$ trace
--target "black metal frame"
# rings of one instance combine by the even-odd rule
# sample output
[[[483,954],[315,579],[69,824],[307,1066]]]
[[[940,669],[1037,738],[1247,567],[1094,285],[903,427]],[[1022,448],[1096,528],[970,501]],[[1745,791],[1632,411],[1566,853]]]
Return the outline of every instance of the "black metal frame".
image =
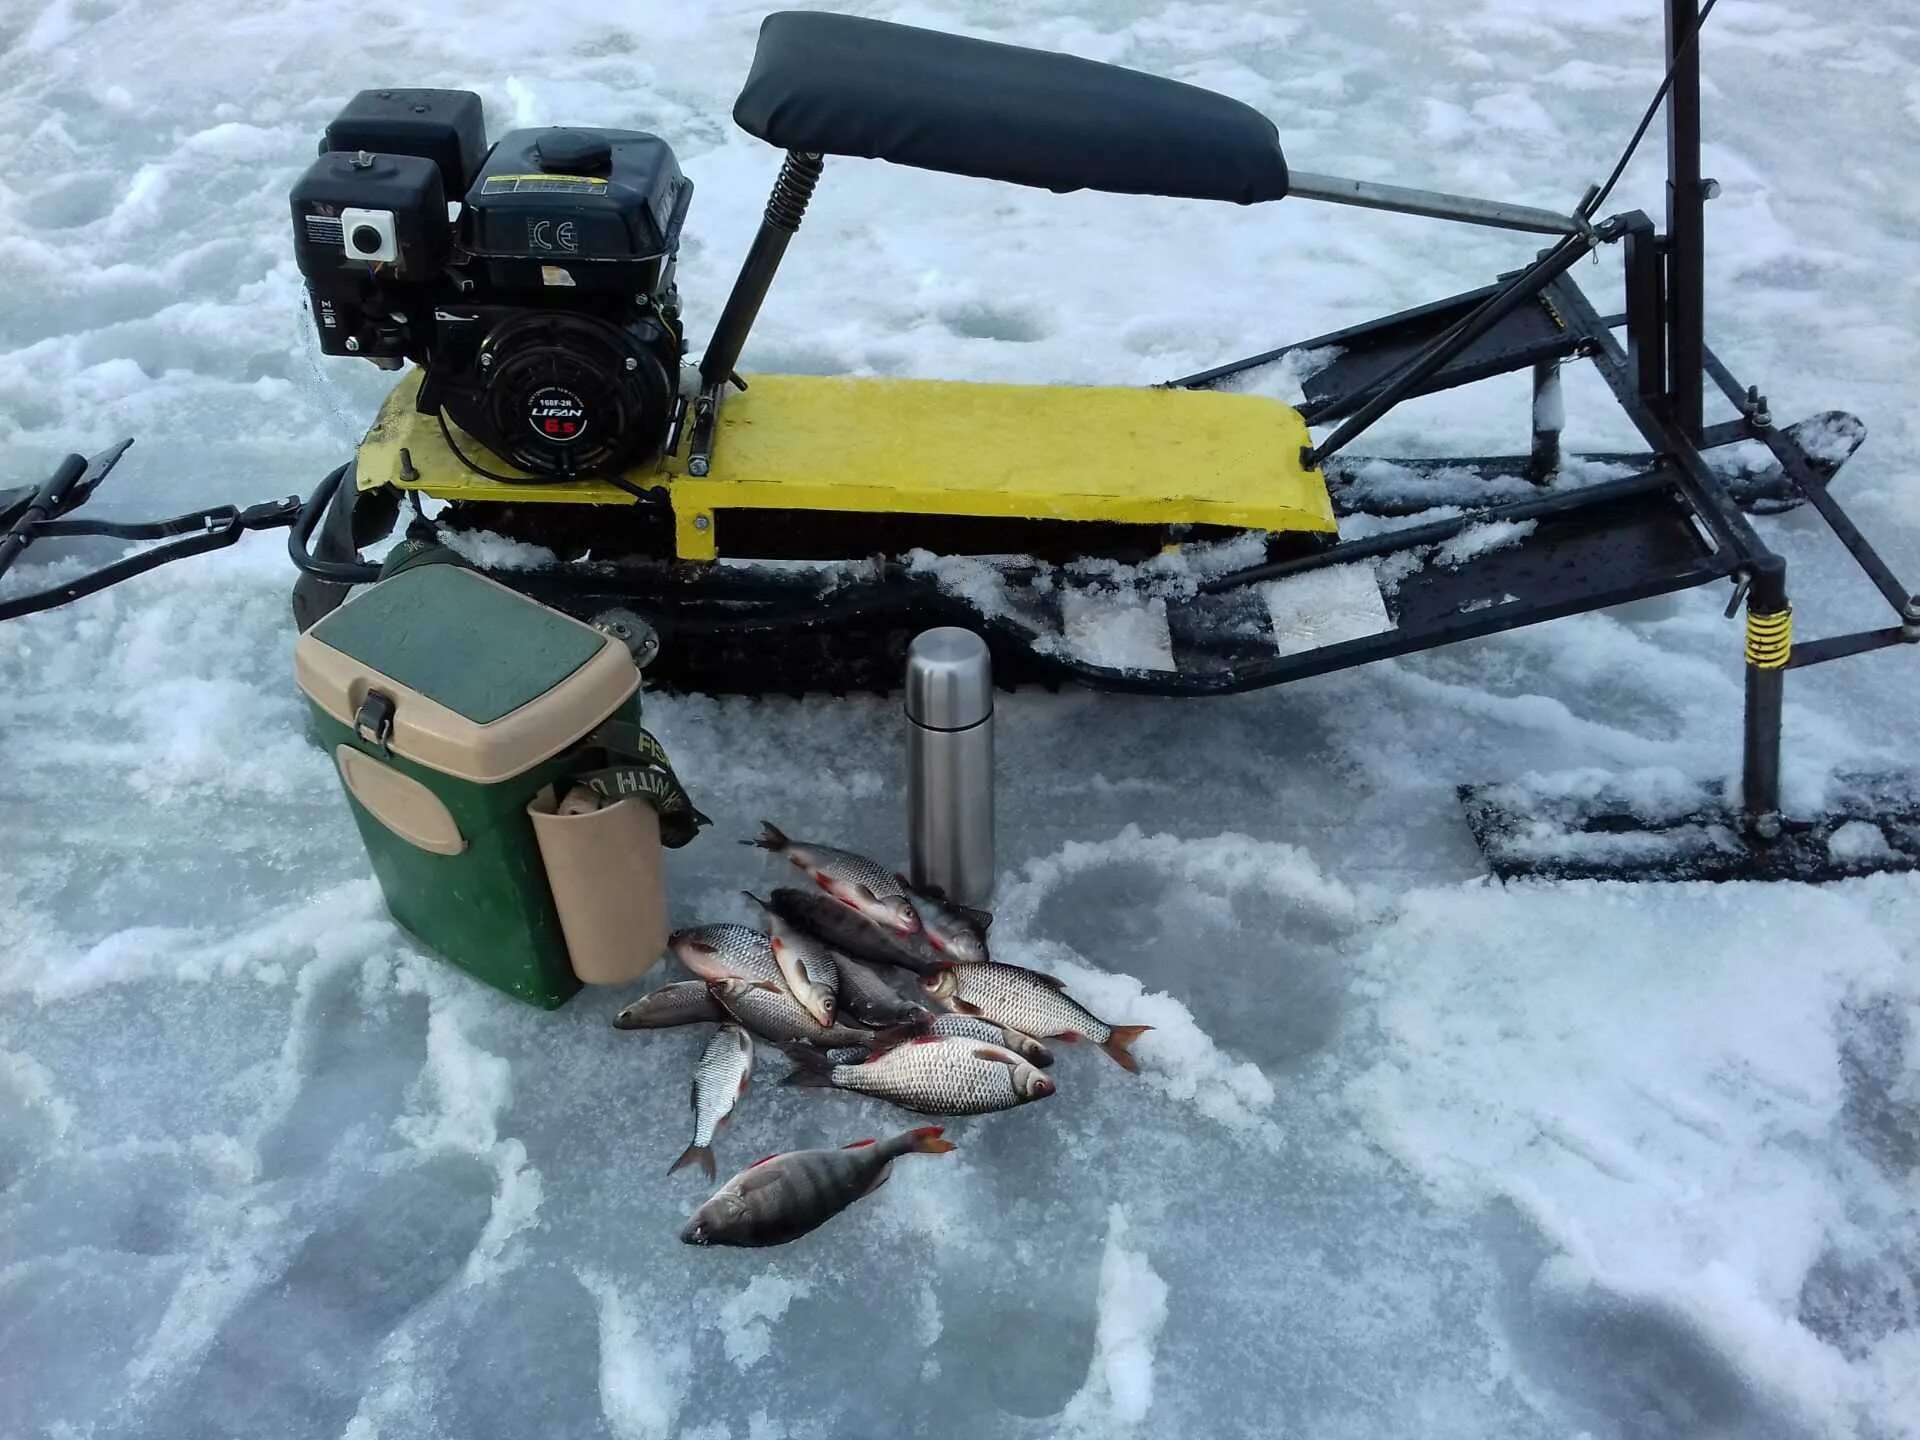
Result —
[[[1580,509],[1621,494],[1646,494],[1670,486],[1706,530],[1710,551],[1683,585],[1732,576],[1746,600],[1748,633],[1741,806],[1750,830],[1764,838],[1780,830],[1780,739],[1785,671],[1920,640],[1920,603],[1834,498],[1807,452],[1774,425],[1757,388],[1744,388],[1704,342],[1704,214],[1711,184],[1701,174],[1699,0],[1666,0],[1666,47],[1672,82],[1667,104],[1668,214],[1664,236],[1638,211],[1562,241],[1524,273],[1501,284],[1336,334],[1266,352],[1169,383],[1175,386],[1210,386],[1294,352],[1423,334],[1439,318],[1460,316],[1379,384],[1308,407],[1309,422],[1346,417],[1309,455],[1315,464],[1328,459],[1400,400],[1532,364],[1537,395],[1555,364],[1570,353],[1589,356],[1652,451],[1653,471],[1610,486],[1485,507],[1468,518],[1474,523]],[[1707,461],[1705,450],[1740,438],[1760,441],[1771,451],[1795,499],[1813,507],[1896,614],[1894,626],[1793,643],[1785,560],[1759,539],[1731,488]],[[1616,240],[1624,245],[1626,347],[1565,272],[1597,242]],[[1464,519],[1335,547],[1308,561],[1260,566],[1212,581],[1205,589],[1219,591],[1394,551],[1396,540],[1440,538],[1470,523]],[[1515,347],[1491,358],[1467,359],[1474,343],[1524,304],[1543,300],[1564,329],[1556,344]],[[1741,420],[1710,433],[1704,423],[1705,381],[1709,376],[1741,414]],[[1557,434],[1550,439],[1537,426],[1528,471],[1537,481],[1557,454]],[[1366,645],[1356,662],[1392,653],[1388,646]],[[1448,639],[1485,631],[1468,624]]]
[[[1743,387],[1704,341],[1704,211],[1711,184],[1700,175],[1699,0],[1666,0],[1668,196],[1665,232],[1640,211],[1592,221],[1604,191],[1593,191],[1564,227],[1552,213],[1319,177],[1322,197],[1558,235],[1530,266],[1492,285],[1167,382],[1171,387],[1211,387],[1300,351],[1335,350],[1337,358],[1306,379],[1305,419],[1334,427],[1305,457],[1324,469],[1337,512],[1412,513],[1430,503],[1372,496],[1344,448],[1402,400],[1525,369],[1536,390],[1531,451],[1522,456],[1426,462],[1467,476],[1448,500],[1461,516],[1272,560],[1210,581],[1168,621],[1174,645],[1207,663],[1163,672],[1096,665],[1034,643],[1034,634],[1004,616],[986,616],[903,566],[884,560],[826,581],[786,571],[702,567],[646,558],[503,576],[538,597],[585,615],[622,606],[645,610],[664,643],[655,677],[691,690],[794,690],[893,685],[907,638],[928,623],[967,623],[987,633],[1004,681],[1077,681],[1102,689],[1166,696],[1245,691],[1727,578],[1748,613],[1741,822],[1762,839],[1780,830],[1780,714],[1786,671],[1920,639],[1920,604],[1828,489],[1843,457],[1808,452],[1799,426],[1777,427],[1757,388]],[[0,573],[36,537],[63,533],[185,538],[53,590],[0,603],[0,618],[55,604],[180,555],[231,543],[244,529],[291,524],[290,554],[302,573],[294,605],[304,626],[380,572],[358,552],[393,526],[399,503],[394,492],[357,492],[344,466],[292,513],[289,501],[238,512],[226,507],[147,526],[92,526],[55,518],[90,493],[105,467],[83,482],[76,459],[21,503],[0,547]],[[1233,608],[1267,582],[1386,555],[1423,556],[1475,524],[1524,521],[1538,532],[1518,549],[1401,585],[1392,629],[1287,656],[1236,648]],[[1785,561],[1756,534],[1747,513],[1800,504],[1813,508],[1895,612],[1894,625],[1793,643]],[[702,474],[741,346],[822,168],[819,156],[790,154],[703,361],[689,416],[688,467]],[[1552,393],[1567,360],[1591,360],[1649,448],[1640,454],[1602,457],[1629,466],[1628,476],[1586,486],[1565,480]],[[1623,247],[1624,305],[1603,317],[1571,278],[1572,265],[1603,243]],[[1713,452],[1756,441],[1773,460],[1763,476],[1728,473]],[[1705,424],[1705,384],[1710,379],[1739,412],[1734,421]]]

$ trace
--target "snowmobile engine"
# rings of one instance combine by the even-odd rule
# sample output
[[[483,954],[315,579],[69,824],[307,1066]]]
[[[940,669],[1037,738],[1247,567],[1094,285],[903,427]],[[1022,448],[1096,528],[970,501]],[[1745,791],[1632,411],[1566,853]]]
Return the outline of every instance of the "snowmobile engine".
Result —
[[[323,353],[363,357],[388,370],[411,360],[425,369],[417,406],[538,478],[557,480],[620,472],[661,453],[675,404],[683,341],[673,266],[692,189],[665,140],[638,131],[558,128],[515,130],[488,147],[480,96],[464,91],[390,89],[360,92],[327,127],[319,156],[291,192],[295,248]]]

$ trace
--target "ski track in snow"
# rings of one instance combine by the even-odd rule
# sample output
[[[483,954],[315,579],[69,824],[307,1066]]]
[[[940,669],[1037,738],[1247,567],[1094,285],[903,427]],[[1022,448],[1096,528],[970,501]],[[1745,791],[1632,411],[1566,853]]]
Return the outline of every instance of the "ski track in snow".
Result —
[[[1655,793],[1737,764],[1738,634],[1703,591],[1215,704],[1019,693],[1001,704],[1001,955],[1049,967],[1107,1019],[1150,1024],[1134,1079],[1088,1046],[1061,1046],[1059,1095],[1010,1115],[954,1123],[956,1153],[905,1160],[886,1189],[790,1251],[698,1253],[674,1239],[701,1186],[663,1171],[680,1144],[695,1035],[612,1032],[625,991],[534,1014],[415,954],[387,919],[289,678],[285,550],[272,534],[0,631],[0,1375],[0,1435],[826,1440],[847,1436],[1920,1436],[1920,888],[1893,877],[1825,889],[1489,885],[1452,800],[1458,780],[1573,783],[1602,766]],[[376,82],[478,88],[492,127],[565,122],[658,129],[698,184],[680,275],[696,336],[710,323],[760,213],[778,158],[727,122],[763,6],[286,5],[10,0],[0,18],[0,435],[10,484],[130,433],[140,441],[92,508],[122,518],[303,491],[350,450],[387,377],[315,354],[288,243],[284,194],[330,114]],[[1040,193],[835,159],[749,345],[748,369],[1144,384],[1474,286],[1525,261],[1526,239],[1294,203],[1261,208]],[[1845,406],[1870,426],[1841,489],[1900,569],[1920,570],[1915,377],[1920,31],[1893,1],[1728,0],[1706,34],[1713,344],[1788,419]],[[1431,5],[1114,0],[1026,7],[886,2],[862,11],[1121,62],[1228,91],[1271,114],[1300,166],[1564,207],[1608,165],[1660,73],[1654,0],[1457,0]],[[894,702],[652,700],[648,716],[717,825],[671,863],[677,921],[744,919],[736,892],[767,872],[737,845],[761,818],[899,859],[902,747]],[[1912,760],[1913,657],[1897,652],[1793,677],[1786,716],[1790,790],[1811,795],[1835,769]],[[1405,407],[1367,439],[1380,454],[1509,451],[1525,441],[1524,376]],[[905,1124],[877,1103],[762,1085],[722,1141],[722,1165]],[[1803,634],[1884,624],[1865,585],[1805,515],[1759,522],[1789,556]],[[1591,372],[1567,370],[1568,443],[1608,450],[1631,443]],[[1151,664],[1141,628],[1087,615],[1072,640],[1092,654]],[[1657,128],[1615,203],[1660,212]],[[65,544],[4,583],[37,584],[105,551]],[[1603,310],[1615,308],[1617,256],[1577,272]],[[545,564],[537,548],[478,539],[496,562]],[[1299,365],[1248,379],[1262,394],[1296,393]]]

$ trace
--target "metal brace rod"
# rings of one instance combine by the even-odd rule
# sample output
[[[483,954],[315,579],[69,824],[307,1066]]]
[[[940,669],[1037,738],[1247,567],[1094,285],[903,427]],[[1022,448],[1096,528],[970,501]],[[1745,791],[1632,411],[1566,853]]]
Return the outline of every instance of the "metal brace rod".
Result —
[[[1551,299],[1580,331],[1593,336],[1594,350],[1590,357],[1626,415],[1655,453],[1669,455],[1680,472],[1680,485],[1702,523],[1711,531],[1716,547],[1730,548],[1743,564],[1771,553],[1728,493],[1724,482],[1707,464],[1695,441],[1677,430],[1636,390],[1627,355],[1615,337],[1602,325],[1592,305],[1576,283],[1557,282],[1547,287]]]
[[[1796,642],[1786,668],[1797,669],[1863,654],[1900,644],[1920,643],[1920,629],[1910,625],[1890,627],[1838,636]]]
[[[1306,468],[1317,469],[1408,396],[1428,378],[1469,347],[1514,309],[1529,301],[1591,251],[1596,241],[1614,238],[1610,223],[1599,231],[1567,236],[1547,251],[1528,270],[1515,277],[1387,378],[1369,401],[1346,419],[1334,432],[1307,453]]]
[[[1295,170],[1290,172],[1288,187],[1289,197],[1459,222],[1527,233],[1562,235],[1577,233],[1584,227],[1575,217],[1540,208]]]
[[[1771,424],[1762,426],[1750,416],[1731,423],[1770,451],[1789,481],[1819,515],[1902,622],[1920,621],[1920,600],[1897,575],[1810,466],[1801,447]],[[1703,368],[1732,403],[1744,407],[1747,392],[1710,347],[1703,347]]]

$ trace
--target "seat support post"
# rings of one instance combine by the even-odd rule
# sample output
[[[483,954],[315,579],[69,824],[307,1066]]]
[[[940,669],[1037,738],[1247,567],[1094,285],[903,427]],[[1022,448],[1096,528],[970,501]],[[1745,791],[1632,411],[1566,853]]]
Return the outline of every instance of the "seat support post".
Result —
[[[821,155],[811,153],[787,152],[761,222],[699,365],[700,391],[695,401],[689,455],[689,471],[696,476],[707,474],[720,399],[734,371],[747,338],[793,234],[797,231],[823,167]]]

